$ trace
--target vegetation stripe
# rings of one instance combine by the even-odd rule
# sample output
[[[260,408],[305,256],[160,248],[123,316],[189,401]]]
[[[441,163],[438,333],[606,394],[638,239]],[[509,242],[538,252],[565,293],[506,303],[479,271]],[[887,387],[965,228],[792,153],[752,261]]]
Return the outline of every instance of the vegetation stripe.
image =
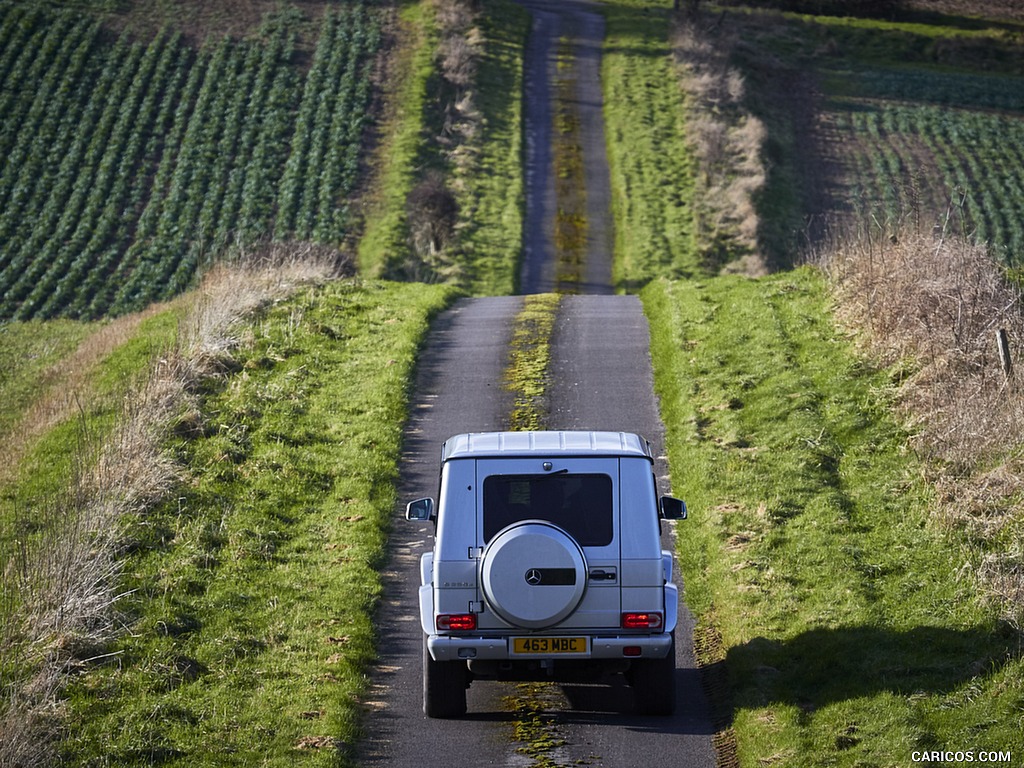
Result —
[[[509,353],[509,363],[504,375],[505,387],[513,393],[513,408],[508,420],[509,429],[516,431],[536,430],[545,428],[547,416],[546,394],[551,338],[560,303],[560,294],[538,294],[525,297],[523,308],[514,320]]]

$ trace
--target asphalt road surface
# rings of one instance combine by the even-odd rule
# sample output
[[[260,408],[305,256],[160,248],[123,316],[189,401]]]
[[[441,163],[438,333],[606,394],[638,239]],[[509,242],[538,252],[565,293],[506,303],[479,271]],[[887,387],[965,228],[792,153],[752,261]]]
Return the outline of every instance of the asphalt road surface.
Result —
[[[604,20],[593,3],[586,0],[517,0],[533,16],[524,59],[525,205],[526,222],[519,292],[526,294],[551,292],[556,284],[552,237],[556,205],[555,182],[552,171],[553,83],[560,40],[564,38],[572,42],[575,88],[571,107],[579,120],[586,203],[586,260],[577,292],[588,294],[613,294],[611,283],[612,246],[610,177],[605,146],[602,91],[600,80],[601,53],[604,35]]]

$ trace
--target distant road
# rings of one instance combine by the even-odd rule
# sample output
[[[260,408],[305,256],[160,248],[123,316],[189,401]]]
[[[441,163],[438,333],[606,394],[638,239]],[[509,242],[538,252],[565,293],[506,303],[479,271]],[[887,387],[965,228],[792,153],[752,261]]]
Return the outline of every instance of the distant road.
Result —
[[[610,178],[604,133],[603,100],[600,78],[601,57],[605,23],[594,3],[583,0],[516,0],[533,15],[524,64],[525,196],[526,204],[522,266],[520,276],[520,293],[527,294],[550,292],[555,289],[554,247],[552,243],[556,205],[554,179],[552,174],[553,80],[560,39],[571,40],[574,53],[575,97],[572,107],[579,120],[586,200],[586,266],[577,292],[587,294],[613,293],[611,272],[613,241],[610,208]]]

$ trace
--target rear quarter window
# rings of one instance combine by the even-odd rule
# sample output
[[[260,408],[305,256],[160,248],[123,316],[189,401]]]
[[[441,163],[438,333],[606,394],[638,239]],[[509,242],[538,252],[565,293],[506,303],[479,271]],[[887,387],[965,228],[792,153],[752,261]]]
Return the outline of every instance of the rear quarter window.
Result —
[[[483,526],[485,543],[508,525],[524,520],[537,519],[548,521],[565,530],[582,546],[608,546],[614,538],[612,485],[612,478],[604,474],[547,474],[542,475],[492,475],[485,478],[483,488]]]

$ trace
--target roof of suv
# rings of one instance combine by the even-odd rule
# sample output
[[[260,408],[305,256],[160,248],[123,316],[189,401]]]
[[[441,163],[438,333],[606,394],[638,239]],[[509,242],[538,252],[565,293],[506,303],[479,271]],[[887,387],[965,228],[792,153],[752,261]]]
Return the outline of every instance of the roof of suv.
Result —
[[[461,434],[448,438],[442,450],[442,463],[450,459],[463,458],[565,455],[582,456],[635,456],[654,460],[648,442],[640,436],[632,433],[601,431],[538,431],[534,432],[488,432]]]

